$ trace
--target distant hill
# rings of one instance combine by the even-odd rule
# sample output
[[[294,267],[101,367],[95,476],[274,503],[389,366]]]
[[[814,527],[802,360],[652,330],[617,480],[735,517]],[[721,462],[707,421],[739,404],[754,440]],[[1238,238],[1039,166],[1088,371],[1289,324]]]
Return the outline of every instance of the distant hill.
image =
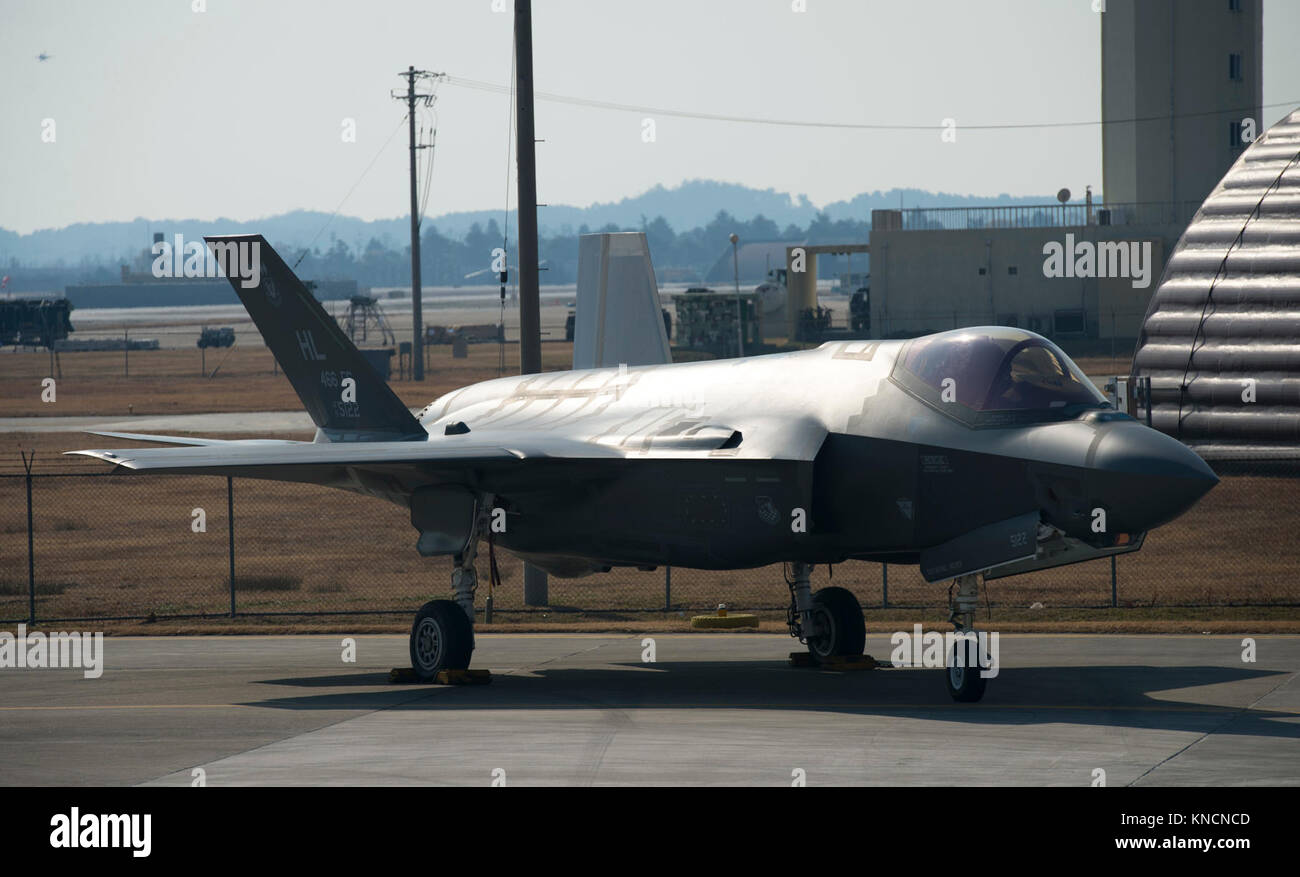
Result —
[[[311,245],[313,249],[328,250],[337,239],[357,251],[376,238],[387,248],[401,251],[409,241],[409,220],[404,216],[371,221],[339,215],[330,222],[327,214],[314,211],[295,211],[252,221],[183,219],[179,220],[138,218],[127,222],[82,223],[20,235],[0,228],[0,266],[90,268],[115,265],[133,258],[150,245],[153,232],[196,238],[207,232],[260,232],[288,252]],[[671,189],[658,185],[639,195],[583,208],[556,204],[539,209],[539,229],[542,236],[572,235],[585,226],[592,230],[611,224],[628,230],[662,216],[677,233],[705,225],[722,210],[743,221],[762,215],[780,227],[808,225],[820,210],[804,196],[708,180],[691,180]],[[912,189],[896,189],[861,194],[820,208],[833,220],[869,220],[871,209],[906,207],[947,207],[1052,203],[1055,196],[995,197],[941,193]],[[489,220],[501,221],[502,210],[484,210],[444,214],[425,218],[425,230],[431,223],[442,236],[462,240],[475,223],[486,225]],[[513,238],[514,214],[510,218]]]
[[[613,202],[599,203],[583,208],[554,204],[539,209],[539,231],[544,236],[573,233],[584,225],[593,230],[611,223],[622,228],[640,228],[642,223],[662,216],[676,233],[706,225],[722,210],[743,221],[762,215],[782,229],[789,225],[807,226],[820,211],[805,195],[791,195],[771,189],[755,189],[737,184],[706,180],[690,180],[673,189],[658,185],[643,193]],[[913,189],[893,189],[859,194],[848,200],[832,202],[820,209],[833,221],[842,219],[869,220],[871,209],[906,207],[949,207],[1055,203],[1055,195],[1016,197],[1003,194],[996,197],[954,194]],[[460,240],[474,223],[485,225],[490,220],[502,221],[502,210],[485,210],[444,214],[426,221],[434,223],[441,234]],[[512,234],[515,222],[513,210],[510,214]]]
[[[251,221],[237,221],[224,218],[213,219],[153,220],[139,218],[126,222],[80,223],[57,229],[39,230],[22,236],[0,228],[0,266],[9,266],[13,260],[26,267],[91,266],[99,264],[116,264],[133,259],[151,246],[153,232],[163,232],[170,241],[173,235],[182,234],[187,239],[200,239],[204,233],[260,233],[280,245],[306,246],[326,224],[329,215],[313,211],[294,212]],[[409,218],[400,218],[368,222],[357,218],[337,216],[313,246],[327,250],[336,237],[350,244],[360,239],[363,244],[375,236],[392,248],[409,244]]]

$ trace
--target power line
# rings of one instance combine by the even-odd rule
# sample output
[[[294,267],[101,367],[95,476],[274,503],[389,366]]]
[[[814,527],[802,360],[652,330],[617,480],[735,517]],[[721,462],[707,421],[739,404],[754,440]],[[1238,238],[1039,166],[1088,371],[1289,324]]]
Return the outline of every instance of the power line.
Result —
[[[424,187],[421,197],[421,201],[419,222],[421,227],[426,213],[433,175],[434,160],[436,156],[436,139],[437,131],[436,123],[431,127],[429,143],[421,148],[427,148],[429,152],[426,162]]]
[[[436,108],[437,88],[439,74],[429,74],[433,87],[426,101],[417,103],[416,107],[422,119],[429,126],[421,132],[427,136],[427,144],[423,135],[417,143],[417,149],[425,149],[429,150],[424,169],[425,179],[421,196],[419,222],[421,229],[426,212],[431,186],[436,149],[436,139],[438,123],[438,116]]]
[[[537,100],[593,108],[660,116],[701,120],[788,127],[830,129],[888,131],[941,131],[944,124],[909,124],[861,123],[780,119],[677,110],[634,104],[626,104],[537,91],[534,96]],[[1105,123],[1101,120],[980,124],[961,124],[960,130],[1015,130],[1084,127],[1106,124],[1122,124],[1183,118],[1254,112],[1257,107],[1240,107],[1190,113],[1164,114],[1113,120]],[[502,94],[511,94],[509,87],[483,81],[448,75],[445,79],[449,84],[465,88]],[[1293,107],[1300,103],[1298,99],[1259,106],[1260,110],[1286,106]]]
[[[338,204],[333,212],[296,260],[291,270],[296,269],[315,243],[337,216],[339,212],[372,168],[397,133],[406,122],[406,117],[404,116],[384,142],[349,190]]]

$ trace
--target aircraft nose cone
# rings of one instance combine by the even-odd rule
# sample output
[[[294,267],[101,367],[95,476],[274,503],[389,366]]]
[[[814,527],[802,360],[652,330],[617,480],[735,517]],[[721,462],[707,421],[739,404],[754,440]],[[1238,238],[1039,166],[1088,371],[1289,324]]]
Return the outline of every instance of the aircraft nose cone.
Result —
[[[1102,483],[1102,493],[1118,531],[1145,531],[1173,520],[1188,509],[1218,483],[1219,479],[1203,459],[1176,439],[1139,424],[1123,424],[1109,431],[1099,442],[1092,464]]]

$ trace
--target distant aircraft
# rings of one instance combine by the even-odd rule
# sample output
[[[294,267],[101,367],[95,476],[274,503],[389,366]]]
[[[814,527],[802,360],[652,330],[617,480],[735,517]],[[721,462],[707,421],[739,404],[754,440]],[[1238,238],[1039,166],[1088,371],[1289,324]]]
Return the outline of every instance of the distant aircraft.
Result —
[[[43,62],[52,59],[53,56],[48,54],[44,52],[42,52],[36,56],[37,61]]]
[[[950,620],[961,633],[973,629],[980,578],[1057,566],[1138,549],[1146,531],[1176,518],[1218,482],[1208,465],[1182,444],[1117,411],[1053,342],[1020,328],[966,328],[909,340],[830,342],[816,349],[739,359],[557,372],[493,379],[446,394],[413,416],[261,235],[207,237],[225,267],[238,247],[260,249],[257,277],[228,277],[317,426],[315,442],[198,439],[114,433],[97,434],[192,447],[74,451],[137,471],[222,475],[315,483],[378,497],[408,508],[421,555],[452,555],[454,600],[430,600],[417,613],[408,644],[413,670],[422,681],[469,664],[472,651],[476,552],[482,538],[557,576],[576,576],[620,566],[743,569],[790,563],[788,628],[817,661],[864,652],[864,618],[857,599],[843,587],[810,588],[813,566],[854,559],[918,565],[928,582],[950,581]],[[957,701],[979,700],[986,679],[950,654],[946,685]]]

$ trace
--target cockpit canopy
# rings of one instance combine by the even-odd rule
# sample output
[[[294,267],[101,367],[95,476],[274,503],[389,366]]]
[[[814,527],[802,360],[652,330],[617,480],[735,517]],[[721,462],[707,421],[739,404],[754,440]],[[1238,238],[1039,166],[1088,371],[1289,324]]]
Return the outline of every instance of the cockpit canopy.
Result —
[[[895,380],[937,408],[974,425],[998,425],[1063,419],[1078,415],[1082,409],[1108,407],[1106,399],[1068,357],[1050,341],[1027,330],[1005,327],[979,327],[951,331],[912,340],[903,351],[894,372]]]

